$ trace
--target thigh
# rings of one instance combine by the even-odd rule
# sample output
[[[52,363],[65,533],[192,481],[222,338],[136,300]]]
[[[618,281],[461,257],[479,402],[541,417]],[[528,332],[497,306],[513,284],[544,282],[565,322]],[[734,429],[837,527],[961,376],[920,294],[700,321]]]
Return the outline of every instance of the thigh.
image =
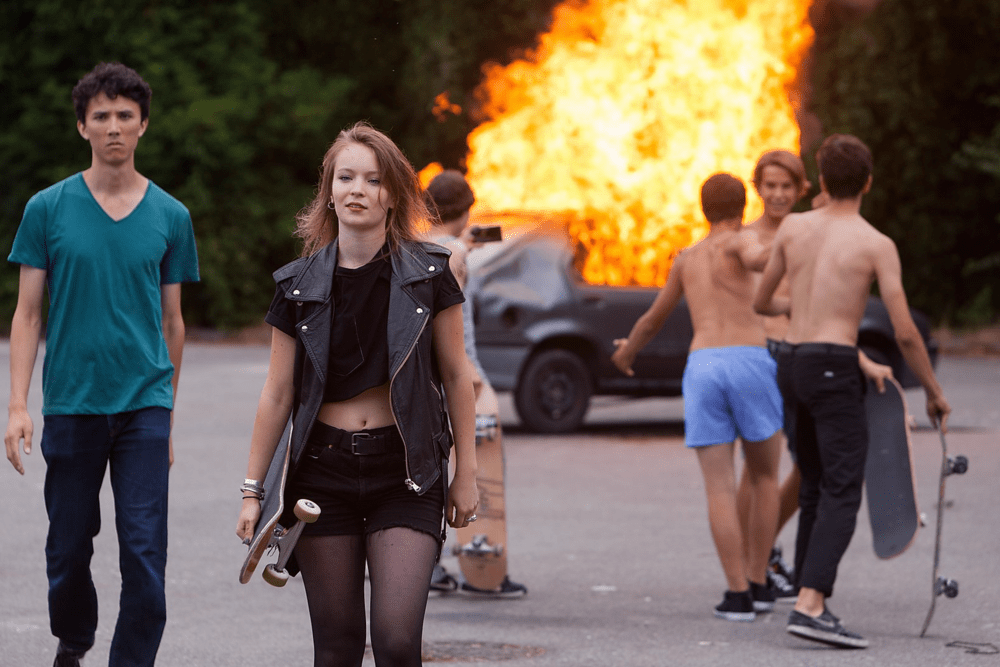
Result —
[[[777,383],[775,362],[763,348],[746,348],[733,355],[726,367],[727,373],[727,397],[741,437],[745,440],[753,442],[766,441],[783,428],[783,413],[782,396]]]
[[[170,410],[159,406],[111,416],[113,442],[110,456],[111,480],[115,498],[116,520],[123,545],[144,553],[166,553],[167,503],[169,463]]]
[[[112,442],[109,459],[111,468],[112,482],[115,488],[116,505],[127,507],[141,507],[154,500],[165,501],[168,483],[169,463],[170,409],[155,407],[111,416]]]
[[[719,493],[735,493],[735,468],[733,459],[734,451],[734,442],[724,444],[712,445],[695,448],[703,476],[707,495],[713,495]]]
[[[40,447],[46,463],[44,495],[49,518],[53,528],[58,529],[63,539],[58,542],[70,549],[78,548],[75,541],[68,536],[76,534],[89,538],[98,533],[100,526],[99,494],[108,464],[110,441],[107,419],[104,415],[50,415],[45,417]]]
[[[727,403],[718,360],[707,354],[698,354],[704,350],[698,350],[689,355],[682,382],[682,391],[684,400],[685,444],[689,447],[698,447],[733,442],[737,435],[736,426]]]

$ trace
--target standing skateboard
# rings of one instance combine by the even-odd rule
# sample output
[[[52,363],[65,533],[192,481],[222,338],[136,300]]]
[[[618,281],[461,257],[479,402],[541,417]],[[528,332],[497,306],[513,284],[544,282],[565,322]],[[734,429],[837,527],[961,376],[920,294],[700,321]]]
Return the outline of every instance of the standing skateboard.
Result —
[[[917,505],[909,425],[909,416],[902,389],[893,378],[885,382],[885,392],[879,393],[874,383],[870,380],[865,400],[867,416],[869,443],[865,474],[866,495],[873,538],[874,551],[879,558],[886,559],[900,555],[912,544],[919,525],[919,513]]]
[[[263,579],[273,586],[284,586],[289,577],[285,568],[305,524],[315,522],[320,514],[320,508],[310,500],[302,499],[298,500],[294,509],[296,523],[290,528],[282,526],[279,521],[284,511],[284,495],[290,460],[292,426],[289,422],[272,458],[264,483],[265,494],[261,504],[261,513],[249,546],[249,551],[240,572],[240,583],[247,584],[265,552],[278,550],[278,560],[266,566],[262,573]]]
[[[497,396],[489,385],[484,385],[476,406],[476,449],[478,470],[477,481],[480,497],[476,523],[456,530],[457,545],[452,549],[458,559],[461,572],[468,584],[482,590],[495,590],[501,585],[507,573],[505,493],[505,466]]]
[[[950,599],[957,596],[959,592],[958,581],[938,576],[943,517],[945,505],[945,481],[947,476],[951,474],[964,474],[968,468],[968,459],[964,456],[957,456],[953,459],[948,457],[946,441],[942,430],[940,436],[942,451],[942,461],[940,470],[936,528],[932,576],[932,595],[931,604],[919,637],[924,637],[933,616],[937,597],[943,594]]]

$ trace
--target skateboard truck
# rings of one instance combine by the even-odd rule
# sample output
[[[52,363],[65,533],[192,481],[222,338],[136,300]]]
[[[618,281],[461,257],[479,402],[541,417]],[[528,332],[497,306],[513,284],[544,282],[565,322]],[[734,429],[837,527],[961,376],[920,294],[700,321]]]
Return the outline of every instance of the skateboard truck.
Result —
[[[934,614],[936,599],[942,595],[948,598],[956,598],[959,593],[959,585],[957,580],[949,579],[938,575],[943,517],[945,506],[945,481],[948,476],[954,474],[963,474],[967,472],[969,463],[967,457],[960,455],[953,458],[948,456],[946,440],[943,431],[939,430],[942,450],[942,461],[940,473],[937,515],[932,579],[933,583],[931,604],[919,636],[924,637]]]
[[[477,414],[476,419],[476,426],[475,430],[476,444],[478,445],[485,441],[490,441],[495,439],[498,425],[498,419],[497,415],[489,414]]]
[[[501,556],[503,553],[503,545],[490,545],[486,535],[482,534],[476,534],[470,542],[464,545],[456,545],[453,549],[453,555],[461,555],[477,557],[488,556]]]
[[[276,562],[266,565],[261,574],[265,581],[275,587],[282,587],[288,582],[289,575],[285,568],[297,542],[307,523],[313,523],[319,518],[321,511],[318,505],[308,499],[300,499],[293,510],[298,521],[288,530],[276,525],[269,540],[267,550],[269,552],[277,548],[279,556]]]
[[[957,581],[943,577],[938,577],[935,586],[935,595],[938,596],[943,595],[948,598],[956,598],[959,592],[959,585]]]

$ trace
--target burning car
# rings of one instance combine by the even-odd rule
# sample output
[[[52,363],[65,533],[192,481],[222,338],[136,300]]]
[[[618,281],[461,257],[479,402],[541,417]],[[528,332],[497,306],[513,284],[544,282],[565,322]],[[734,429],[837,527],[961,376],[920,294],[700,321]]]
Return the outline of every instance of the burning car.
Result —
[[[525,428],[542,433],[572,432],[581,425],[593,395],[678,396],[693,330],[686,302],[682,300],[658,334],[635,360],[635,377],[624,376],[610,363],[614,339],[626,337],[635,321],[651,306],[659,288],[592,285],[582,281],[569,240],[557,233],[526,232],[500,243],[474,251],[470,256],[470,291],[474,294],[476,343],[479,359],[494,389],[512,392],[517,413]],[[859,332],[859,344],[873,360],[890,365],[903,386],[917,386],[916,378],[902,359],[885,306],[879,299],[870,296]],[[933,362],[937,359],[937,343],[931,338],[927,318],[913,310],[914,319],[923,336]]]

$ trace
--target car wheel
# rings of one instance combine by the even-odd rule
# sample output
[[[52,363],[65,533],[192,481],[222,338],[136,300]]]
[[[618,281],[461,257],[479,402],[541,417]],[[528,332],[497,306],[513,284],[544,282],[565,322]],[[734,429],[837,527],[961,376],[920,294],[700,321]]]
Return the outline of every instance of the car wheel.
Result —
[[[515,407],[521,420],[529,430],[544,433],[565,433],[578,429],[588,408],[592,387],[590,374],[584,361],[580,356],[566,350],[551,349],[540,352],[530,359],[514,392]]]

